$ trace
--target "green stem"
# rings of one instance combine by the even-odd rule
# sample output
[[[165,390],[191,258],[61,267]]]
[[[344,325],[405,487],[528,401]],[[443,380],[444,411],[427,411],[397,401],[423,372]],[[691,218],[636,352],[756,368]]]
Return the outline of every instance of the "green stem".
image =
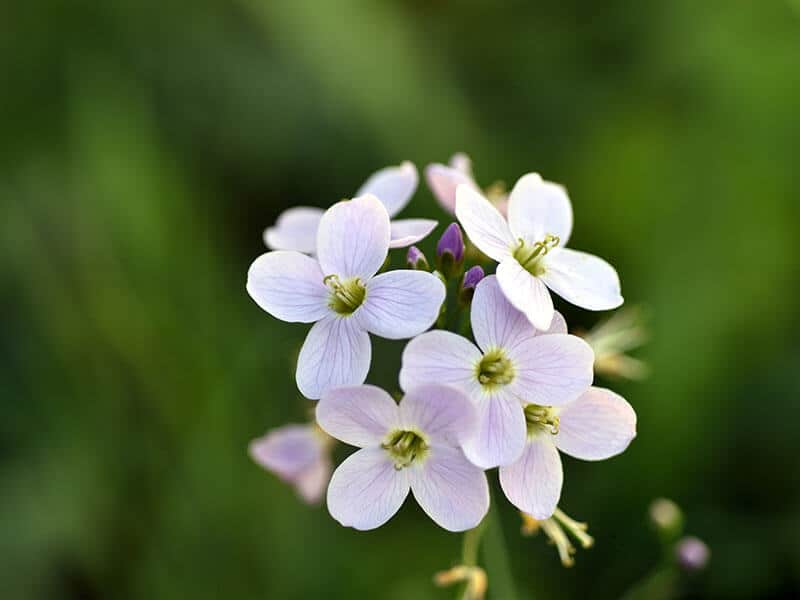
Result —
[[[462,564],[466,566],[477,566],[478,560],[478,554],[482,535],[487,523],[487,518],[484,518],[478,526],[472,529],[467,531],[464,535],[462,547]]]
[[[485,562],[489,585],[490,597],[495,599],[510,600],[516,600],[518,597],[512,574],[498,510],[496,504],[492,502],[487,516],[483,521],[487,523],[484,537],[483,556]]]

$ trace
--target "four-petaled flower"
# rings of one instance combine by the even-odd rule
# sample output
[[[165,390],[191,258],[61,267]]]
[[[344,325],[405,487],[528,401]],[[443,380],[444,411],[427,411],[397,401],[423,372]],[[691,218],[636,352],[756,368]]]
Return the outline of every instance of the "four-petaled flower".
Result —
[[[525,446],[527,428],[524,408],[528,405],[553,406],[562,405],[576,398],[592,384],[593,351],[581,338],[566,334],[566,325],[559,314],[546,334],[537,331],[520,311],[516,310],[503,295],[495,276],[487,276],[476,286],[471,308],[471,325],[477,346],[461,336],[445,331],[432,331],[419,336],[409,342],[403,352],[399,383],[405,391],[429,382],[452,385],[464,390],[476,406],[478,418],[476,432],[465,441],[464,450],[471,461],[484,468],[510,464],[519,458]]]
[[[351,200],[339,202],[326,211],[319,223],[316,247],[317,259],[295,251],[276,251],[265,253],[254,261],[248,272],[247,291],[260,307],[278,319],[290,322],[315,323],[308,334],[299,355],[296,374],[297,387],[306,398],[317,399],[330,387],[363,383],[367,375],[371,358],[371,346],[368,332],[389,339],[410,338],[428,329],[436,319],[445,296],[445,287],[439,278],[425,271],[399,270],[376,275],[388,255],[390,235],[389,216],[383,204],[376,197],[368,195]]]
[[[543,180],[537,173],[531,173],[520,178],[510,193],[507,221],[491,203],[470,185],[462,184],[457,187],[456,215],[473,244],[485,254],[499,263],[496,274],[502,290],[512,305],[524,312],[532,324],[540,330],[549,329],[554,313],[554,306],[548,288],[573,304],[589,310],[605,310],[615,308],[622,304],[619,278],[613,267],[603,260],[593,255],[565,248],[572,229],[573,217],[571,205],[565,189],[560,185]]]
[[[475,417],[472,405],[463,393],[453,387],[431,384],[407,391],[399,406],[385,391],[370,385],[341,387],[327,392],[317,405],[316,414],[320,427],[332,436],[348,444],[361,448],[345,460],[335,471],[328,488],[327,501],[329,513],[343,525],[362,530],[374,529],[385,523],[398,511],[410,490],[421,507],[438,525],[450,531],[463,531],[477,526],[489,508],[489,493],[486,477],[482,470],[468,461],[461,448],[463,438],[471,433]]]
[[[537,519],[547,519],[555,511],[560,497],[564,474],[558,450],[576,458],[591,461],[607,459],[624,451],[636,435],[636,414],[627,401],[610,390],[592,387],[578,398],[561,406],[527,405],[524,410],[527,424],[527,443],[521,457],[511,465],[501,466],[499,472],[501,486],[507,498],[519,509]]]
[[[270,431],[263,436],[255,439],[250,443],[249,452],[253,460],[264,468],[274,473],[283,480],[293,485],[299,495],[308,503],[315,504],[322,499],[331,476],[332,466],[330,451],[333,440],[323,432],[314,423],[308,424],[289,424]]]
[[[317,246],[317,229],[324,213],[323,208],[299,206],[287,209],[278,216],[275,224],[264,231],[264,242],[271,250],[292,250],[308,254],[315,254]],[[373,194],[383,203],[390,216],[394,217],[407,205],[418,185],[418,175],[416,167],[410,162],[406,161],[399,165],[384,168],[371,175],[355,194],[356,197]],[[436,221],[428,219],[399,219],[391,221],[391,231],[390,248],[399,248],[409,246],[425,238],[437,225]]]

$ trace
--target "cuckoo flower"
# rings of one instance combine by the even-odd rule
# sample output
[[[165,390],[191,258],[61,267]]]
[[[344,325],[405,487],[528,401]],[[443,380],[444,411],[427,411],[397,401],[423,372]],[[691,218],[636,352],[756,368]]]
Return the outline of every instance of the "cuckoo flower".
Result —
[[[442,208],[450,214],[455,214],[457,186],[464,183],[479,193],[480,189],[474,178],[472,171],[470,158],[465,153],[456,153],[450,160],[448,165],[434,163],[427,166],[425,170],[425,176],[429,187]],[[488,187],[485,191],[486,196],[499,211],[505,216],[507,211],[508,197],[504,186],[500,181]]]
[[[560,406],[551,406],[538,402],[527,404],[524,409],[527,431],[527,439],[523,453],[515,463],[500,468],[500,484],[507,498],[520,510],[540,520],[550,517],[556,509],[560,496],[563,479],[563,473],[559,450],[579,459],[594,461],[609,458],[623,452],[636,435],[636,415],[632,408],[623,398],[607,389],[592,387],[578,398]]]
[[[502,293],[495,276],[487,276],[475,288],[471,309],[471,325],[477,346],[461,336],[445,331],[428,332],[410,341],[403,352],[400,385],[405,391],[430,381],[456,386],[465,391],[476,406],[478,418],[475,434],[465,441],[464,451],[473,463],[484,468],[511,464],[519,457],[525,446],[527,426],[524,406],[532,403],[545,406],[562,405],[576,398],[591,385],[593,354],[590,347],[578,337],[566,334],[566,326],[559,314],[548,332],[539,332],[529,323],[525,316],[511,305]]]
[[[327,499],[329,512],[340,524],[362,530],[374,529],[385,523],[398,511],[410,490],[421,507],[438,525],[450,531],[463,531],[477,526],[488,510],[489,494],[486,477],[482,471],[467,460],[460,446],[463,436],[469,435],[474,425],[474,411],[468,399],[458,389],[430,383],[408,391],[398,406],[385,390],[369,385],[340,387],[326,392],[317,406],[317,421],[326,432],[345,443],[361,448],[345,460],[336,470],[329,485]]]
[[[313,207],[298,206],[288,209],[279,215],[274,226],[266,229],[264,233],[265,244],[272,250],[292,250],[308,254],[316,254],[317,231],[324,209]],[[385,168],[371,175],[357,192],[355,196],[374,195],[383,203],[390,216],[394,217],[408,204],[418,184],[418,174],[415,166],[407,161],[400,165]],[[391,235],[390,248],[401,248],[415,243],[426,237],[436,226],[438,222],[427,219],[400,219],[391,221]]]
[[[369,371],[371,348],[368,332],[389,339],[402,339],[412,337],[428,329],[436,319],[445,296],[445,286],[435,275],[421,271],[401,270],[375,275],[388,255],[390,230],[389,217],[384,206],[373,196],[368,195],[348,201],[339,202],[327,210],[320,221],[317,237],[317,259],[292,251],[273,251],[262,255],[253,262],[248,273],[247,288],[249,294],[260,307],[278,319],[290,322],[315,323],[305,340],[298,359],[296,379],[299,390],[309,399],[318,399],[328,387],[362,383]]]
[[[258,464],[294,486],[298,494],[308,503],[316,504],[321,500],[331,476],[332,466],[330,455],[330,448],[333,440],[312,423],[303,425],[297,424],[290,424],[273,430],[261,437],[250,442],[249,451],[252,458]]]
[[[591,310],[604,310],[618,307],[623,302],[618,275],[613,267],[598,257],[566,248],[573,221],[571,204],[563,186],[542,180],[538,174],[532,173],[522,177],[510,192],[507,221],[490,202],[469,185],[459,185],[457,192],[456,215],[473,244],[489,257],[499,262],[496,274],[502,290],[512,305],[524,312],[532,324],[541,330],[549,328],[555,310],[548,288],[575,305]]]

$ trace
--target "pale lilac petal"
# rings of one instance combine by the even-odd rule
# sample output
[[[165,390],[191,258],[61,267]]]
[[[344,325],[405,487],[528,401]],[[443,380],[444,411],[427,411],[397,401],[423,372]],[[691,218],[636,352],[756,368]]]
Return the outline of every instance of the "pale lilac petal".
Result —
[[[417,386],[434,382],[458,387],[469,395],[477,392],[480,388],[476,374],[476,367],[482,356],[477,347],[466,339],[454,333],[436,330],[417,336],[406,345],[402,357],[402,365],[399,376],[401,388],[406,392]]]
[[[478,192],[478,188],[471,176],[471,175],[458,166],[448,166],[436,163],[427,166],[425,170],[425,175],[428,185],[434,196],[445,211],[451,214],[455,213],[456,203],[456,190],[459,185],[464,184]]]
[[[529,440],[521,457],[513,464],[500,468],[499,473],[500,484],[508,500],[520,510],[540,520],[549,518],[556,509],[560,497],[563,481],[563,471],[559,454],[548,433],[542,433]]]
[[[298,206],[286,210],[279,215],[274,226],[267,228],[263,234],[265,245],[274,250],[292,250],[308,254],[315,254],[318,226],[325,210],[319,208]]]
[[[558,311],[554,311],[554,315],[551,324],[550,328],[542,333],[545,334],[568,334],[568,327],[565,319],[562,314]]]
[[[355,196],[374,195],[383,203],[391,217],[397,214],[407,205],[418,185],[418,173],[416,168],[410,161],[405,161],[401,165],[384,168],[371,175],[358,191]]]
[[[397,470],[387,452],[379,447],[360,449],[347,458],[335,471],[328,488],[327,499],[328,509],[332,517],[343,525],[360,530],[367,530],[376,528],[388,521],[399,509],[408,494],[409,488],[408,469]]]
[[[396,270],[379,275],[368,281],[365,300],[354,316],[360,327],[376,335],[390,339],[403,339],[412,337],[429,329],[437,319],[446,294],[445,287],[441,280],[432,274],[423,271],[405,270]]]
[[[457,189],[456,195],[457,199],[455,212],[458,219],[472,243],[486,255],[499,262],[511,256],[511,247],[516,243],[505,219],[489,201],[469,185],[461,184]]]
[[[313,425],[290,424],[270,431],[265,435],[252,441],[249,446],[249,453],[252,459],[261,466],[288,481],[295,481],[302,473],[315,465],[321,459],[323,448],[321,435],[315,431]]]
[[[428,219],[401,219],[391,221],[390,228],[390,248],[401,248],[409,246],[425,238],[434,230],[438,223],[437,221]]]
[[[464,531],[476,527],[487,513],[489,505],[489,491],[486,477],[482,470],[469,462],[459,448],[435,446],[429,450],[429,455],[422,464],[413,466],[408,469],[412,493],[420,506],[433,521],[446,530],[456,532]]]
[[[324,275],[336,274],[341,278],[359,277],[366,281],[376,273],[387,257],[390,237],[390,221],[385,208],[375,196],[368,195],[349,200],[338,202],[325,212],[320,223],[317,239],[317,253]]]
[[[249,294],[260,307],[278,319],[290,322],[314,322],[331,313],[328,303],[329,292],[323,283],[323,274],[316,260],[298,252],[288,251],[272,251],[259,256],[251,265],[248,272],[246,288]]]
[[[532,403],[547,406],[561,406],[577,398],[589,388],[593,379],[594,354],[590,346],[582,339],[576,336],[562,334],[538,335],[520,344],[507,354],[513,362],[515,370],[514,380],[506,387],[524,404]]]
[[[316,408],[316,420],[320,427],[331,436],[351,445],[362,447],[380,444],[389,432],[401,424],[400,414],[397,404],[389,394],[376,386],[367,385],[337,387],[324,392]]]
[[[328,457],[324,457],[307,470],[301,473],[297,478],[295,482],[295,488],[302,499],[309,504],[316,504],[320,503],[325,494],[333,470],[333,466],[331,461]]]
[[[497,277],[492,275],[484,278],[476,288],[471,308],[471,324],[474,337],[479,347],[485,352],[494,347],[500,347],[506,350],[512,350],[519,344],[526,340],[533,338],[537,332],[526,316],[511,305],[500,287]]]
[[[610,390],[593,387],[576,400],[564,406],[560,412],[559,432],[555,437],[555,442],[559,449],[570,455],[583,460],[602,460],[618,454],[625,450],[636,435],[637,418],[633,409],[625,399]]]
[[[498,282],[505,296],[513,306],[524,313],[532,325],[542,332],[548,330],[552,324],[554,309],[551,296],[547,288],[539,278],[532,275],[527,271],[513,258],[508,258],[499,265],[496,272]]]
[[[299,354],[296,376],[296,382],[301,394],[310,399],[319,399],[324,392],[333,387],[345,385],[357,385],[363,383],[369,370],[371,355],[371,346],[368,334],[360,327],[352,317],[328,316],[314,325],[309,332]]]
[[[537,173],[530,173],[519,179],[510,193],[508,204],[508,215],[509,225],[516,238],[520,238],[530,243],[541,241],[549,234],[559,237],[561,247],[567,244],[573,225],[573,216],[571,204],[565,189],[560,185],[543,180]]]
[[[422,432],[430,443],[457,446],[473,433],[476,423],[476,413],[470,399],[458,388],[437,383],[430,383],[409,389],[400,404],[400,412],[403,428]]]
[[[525,444],[527,428],[522,406],[518,400],[509,394],[502,391],[491,393],[482,392],[476,404],[477,414],[477,427],[474,435],[465,442],[464,451],[471,462],[483,468],[489,468],[512,463],[520,456]]]
[[[470,158],[466,153],[458,152],[451,157],[449,161],[449,166],[471,177],[473,176],[472,167],[472,162]]]
[[[551,251],[546,258],[544,275],[540,276],[547,286],[570,303],[589,310],[607,310],[616,308],[623,303],[618,274],[612,266],[601,258],[586,253],[564,248],[559,248]]]

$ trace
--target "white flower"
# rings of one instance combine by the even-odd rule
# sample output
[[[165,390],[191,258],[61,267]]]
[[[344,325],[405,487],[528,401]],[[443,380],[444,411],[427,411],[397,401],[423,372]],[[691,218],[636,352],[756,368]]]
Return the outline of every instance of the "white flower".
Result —
[[[315,504],[321,500],[331,476],[332,466],[330,455],[330,448],[333,441],[314,424],[289,424],[270,431],[250,443],[249,452],[253,460],[264,468],[274,473],[283,480],[293,485],[300,496],[308,503]]]
[[[563,186],[545,181],[535,172],[520,178],[510,193],[507,221],[490,202],[469,185],[459,185],[457,190],[456,215],[471,241],[485,254],[499,262],[496,274],[503,291],[513,306],[525,313],[532,324],[541,330],[548,329],[555,312],[548,288],[575,305],[591,310],[605,310],[617,307],[623,303],[618,275],[612,266],[598,257],[566,248],[573,224],[572,207]]]
[[[622,397],[607,389],[592,387],[577,399],[557,407],[531,403],[524,408],[528,434],[524,452],[514,464],[500,467],[500,482],[505,495],[517,508],[539,520],[549,518],[556,509],[560,497],[563,480],[563,472],[558,450],[579,459],[594,461],[609,458],[624,451],[636,435],[636,413]]]
[[[324,209],[313,207],[298,206],[288,209],[279,215],[274,226],[267,228],[264,233],[264,242],[272,250],[292,250],[308,254],[316,254],[317,231]],[[383,203],[391,218],[399,213],[409,202],[418,184],[418,174],[415,166],[407,161],[398,166],[387,167],[371,175],[354,196],[374,195]],[[425,238],[437,225],[436,221],[428,219],[401,219],[391,221],[391,235],[390,248],[407,247]]]
[[[489,493],[485,473],[466,459],[460,445],[463,435],[469,435],[474,424],[474,411],[468,399],[458,389],[440,385],[427,385],[408,391],[399,405],[384,391],[374,386],[365,385],[336,388],[327,392],[317,406],[317,422],[328,434],[344,442],[361,448],[345,460],[335,471],[328,488],[327,501],[330,514],[343,525],[361,530],[374,529],[385,523],[397,512],[410,490],[421,507],[438,525],[450,531],[463,531],[477,526],[489,508]]]
[[[546,335],[536,331],[523,314],[512,306],[501,292],[496,276],[488,276],[477,285],[471,307],[471,326],[477,345],[462,337],[448,331],[432,331],[419,336],[409,342],[403,352],[400,384],[404,391],[431,382],[456,386],[465,391],[476,406],[478,422],[475,434],[465,441],[464,451],[473,463],[484,468],[510,464],[518,458],[524,449],[527,429],[523,406],[532,403],[539,405],[562,405],[576,398],[592,384],[593,354],[590,347],[578,337],[566,334],[566,325],[559,314]]]
[[[371,347],[368,332],[390,339],[402,339],[412,337],[428,329],[436,319],[445,296],[445,286],[436,276],[422,271],[401,270],[375,275],[388,255],[390,229],[388,212],[378,199],[370,195],[347,201],[339,202],[326,211],[319,223],[315,259],[295,251],[274,251],[262,255],[254,261],[248,272],[247,291],[258,305],[276,318],[290,322],[314,323],[300,351],[296,375],[297,386],[307,398],[318,399],[326,389],[339,385],[359,384],[365,380],[370,365]]]
[[[450,214],[455,214],[457,186],[464,183],[480,193],[480,188],[474,178],[471,159],[464,152],[459,152],[451,157],[448,165],[437,163],[429,164],[425,169],[425,176],[429,187],[442,208]],[[500,182],[496,182],[488,187],[484,192],[493,205],[505,216],[507,211],[508,197],[504,185]]]

